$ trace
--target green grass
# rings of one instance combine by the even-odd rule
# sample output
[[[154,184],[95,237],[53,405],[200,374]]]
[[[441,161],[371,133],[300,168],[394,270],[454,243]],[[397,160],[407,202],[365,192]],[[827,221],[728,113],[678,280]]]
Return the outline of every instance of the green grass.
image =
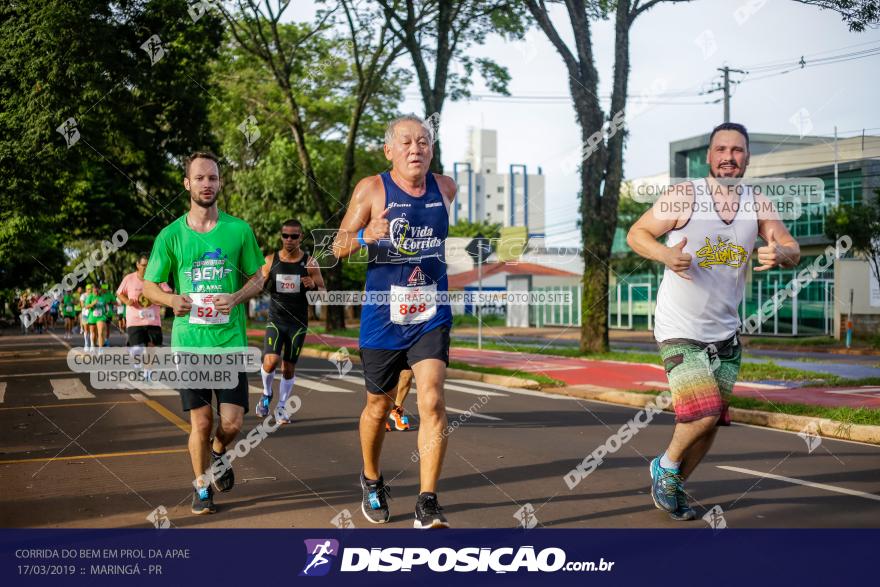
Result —
[[[771,402],[732,395],[729,399],[731,407],[745,409],[788,414],[792,415],[825,418],[848,424],[869,425],[880,425],[880,409],[841,407],[829,407],[795,403]],[[631,390],[635,393],[658,395],[659,391]]]
[[[457,326],[476,327],[478,326],[478,320],[476,316],[472,315],[466,315],[462,314],[453,316],[453,327]],[[506,318],[502,316],[492,315],[483,316],[482,321],[484,326],[506,326]]]

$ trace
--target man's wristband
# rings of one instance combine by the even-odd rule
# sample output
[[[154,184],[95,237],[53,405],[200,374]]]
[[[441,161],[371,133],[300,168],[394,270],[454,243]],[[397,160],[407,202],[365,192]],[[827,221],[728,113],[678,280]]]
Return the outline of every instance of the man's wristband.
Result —
[[[361,228],[357,233],[357,239],[361,247],[367,247],[367,244],[363,237],[365,229],[366,228]]]

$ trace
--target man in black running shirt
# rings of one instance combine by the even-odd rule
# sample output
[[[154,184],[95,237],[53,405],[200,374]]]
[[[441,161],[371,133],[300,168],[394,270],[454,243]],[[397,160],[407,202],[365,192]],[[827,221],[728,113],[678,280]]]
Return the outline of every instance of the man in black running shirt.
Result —
[[[300,221],[290,219],[283,224],[281,230],[282,248],[265,257],[266,263],[262,268],[270,298],[268,320],[264,341],[262,369],[263,393],[256,407],[256,415],[263,418],[268,415],[273,392],[272,386],[279,359],[282,365],[282,378],[280,382],[280,392],[275,415],[276,421],[283,424],[290,422],[290,416],[285,412],[284,407],[293,387],[295,365],[303,345],[308,327],[308,304],[306,292],[310,290],[325,290],[324,282],[319,268],[314,258],[302,251],[300,247],[303,237],[303,230]]]

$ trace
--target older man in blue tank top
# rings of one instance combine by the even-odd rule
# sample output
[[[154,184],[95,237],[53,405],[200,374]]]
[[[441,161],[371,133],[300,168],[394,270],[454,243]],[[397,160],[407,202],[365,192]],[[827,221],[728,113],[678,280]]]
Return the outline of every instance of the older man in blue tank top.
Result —
[[[385,523],[391,518],[387,503],[388,492],[379,465],[386,418],[392,408],[401,371],[412,368],[418,389],[420,490],[415,509],[415,528],[448,528],[437,499],[436,488],[447,444],[444,383],[449,353],[449,337],[452,320],[450,306],[437,298],[448,291],[445,254],[449,210],[457,191],[453,179],[429,171],[433,153],[433,129],[418,116],[410,115],[393,120],[386,130],[384,151],[393,168],[387,172],[362,179],[355,188],[334,245],[334,254],[341,259],[365,246],[369,257],[366,281],[367,302],[362,310],[360,344],[367,394],[366,405],[360,417],[360,436],[364,465],[359,479],[362,487],[362,512],[371,523]]]

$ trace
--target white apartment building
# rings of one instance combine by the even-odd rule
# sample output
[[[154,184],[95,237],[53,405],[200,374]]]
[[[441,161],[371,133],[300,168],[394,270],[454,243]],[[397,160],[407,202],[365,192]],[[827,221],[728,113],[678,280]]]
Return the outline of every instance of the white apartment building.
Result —
[[[545,178],[539,165],[536,173],[530,173],[526,164],[508,164],[502,173],[498,168],[497,151],[497,130],[473,128],[471,132],[469,146],[463,161],[453,163],[453,176],[458,185],[458,194],[450,223],[455,224],[458,220],[476,222],[484,221],[500,224],[505,227],[514,226],[526,226],[531,237],[543,239],[545,224]]]

